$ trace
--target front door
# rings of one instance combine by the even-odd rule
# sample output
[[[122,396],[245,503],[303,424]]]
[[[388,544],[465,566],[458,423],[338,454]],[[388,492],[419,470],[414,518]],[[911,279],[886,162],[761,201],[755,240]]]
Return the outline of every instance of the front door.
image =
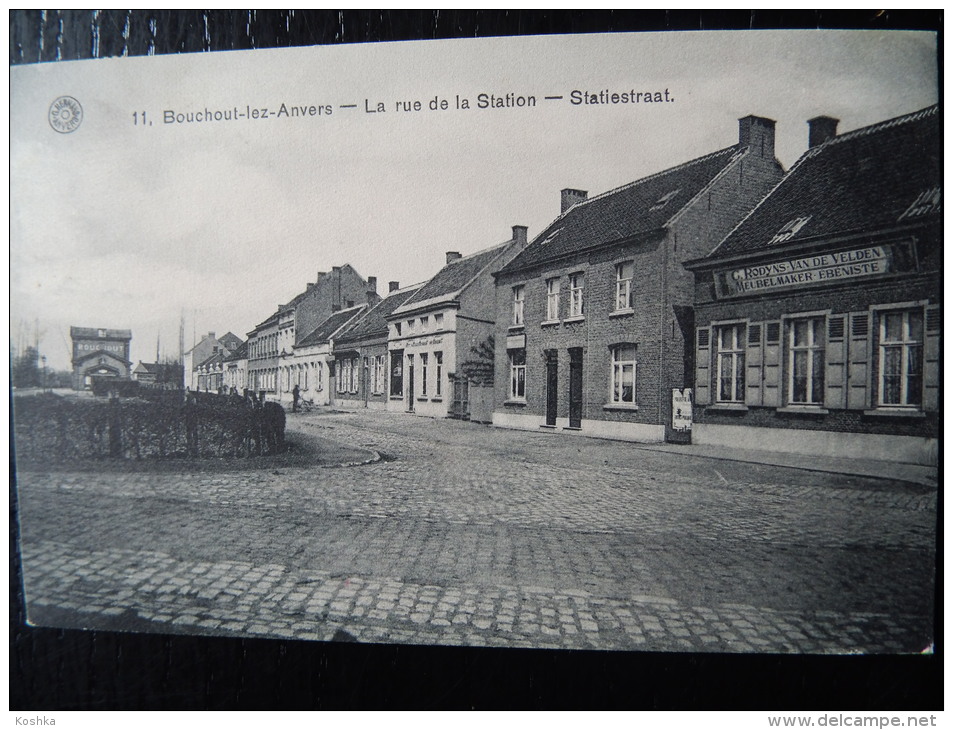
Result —
[[[407,411],[414,412],[415,390],[414,365],[414,356],[409,354],[407,365],[407,379],[408,405]]]
[[[558,403],[558,351],[554,350],[546,350],[546,425],[555,426],[556,422]]]
[[[581,428],[583,380],[582,348],[570,348],[569,409],[569,428]]]

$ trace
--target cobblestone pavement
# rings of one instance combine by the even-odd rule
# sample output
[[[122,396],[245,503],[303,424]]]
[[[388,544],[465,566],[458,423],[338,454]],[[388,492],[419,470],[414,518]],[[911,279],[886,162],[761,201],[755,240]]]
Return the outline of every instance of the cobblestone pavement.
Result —
[[[677,651],[853,653],[921,651],[932,642],[937,492],[922,487],[762,465],[734,463],[641,449],[637,445],[418,418],[400,414],[359,412],[289,415],[289,428],[381,452],[381,462],[346,468],[294,468],[226,473],[19,473],[18,478],[24,580],[31,622],[107,629],[399,643]]]

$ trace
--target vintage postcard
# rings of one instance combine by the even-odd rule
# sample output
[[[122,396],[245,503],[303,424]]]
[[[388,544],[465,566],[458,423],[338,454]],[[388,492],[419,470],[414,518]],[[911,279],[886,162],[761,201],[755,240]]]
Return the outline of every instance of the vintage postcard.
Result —
[[[11,348],[19,548],[26,615],[36,626],[158,633],[400,644],[721,653],[888,654],[932,652],[935,632],[941,221],[937,37],[924,32],[764,31],[580,35],[372,44],[62,62],[11,67]]]

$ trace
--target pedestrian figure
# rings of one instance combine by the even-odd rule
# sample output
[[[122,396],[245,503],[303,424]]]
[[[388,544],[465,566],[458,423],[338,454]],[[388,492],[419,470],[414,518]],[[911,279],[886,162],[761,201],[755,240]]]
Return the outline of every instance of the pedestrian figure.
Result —
[[[298,405],[300,396],[300,392],[298,384],[295,385],[292,391],[293,403],[293,407],[292,411],[297,413],[298,409]]]

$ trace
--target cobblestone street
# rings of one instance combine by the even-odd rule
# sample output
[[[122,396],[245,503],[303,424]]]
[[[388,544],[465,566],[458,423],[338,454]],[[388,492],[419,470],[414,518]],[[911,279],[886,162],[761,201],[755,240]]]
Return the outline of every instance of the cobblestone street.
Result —
[[[289,414],[290,439],[296,431],[375,451],[384,458],[362,466],[264,469],[226,473],[107,473],[20,472],[18,482],[24,582],[31,622],[44,625],[123,630],[424,644],[676,651],[839,653],[919,652],[932,643],[937,491],[907,484],[654,451],[631,444],[507,430],[379,412],[334,413]]]

